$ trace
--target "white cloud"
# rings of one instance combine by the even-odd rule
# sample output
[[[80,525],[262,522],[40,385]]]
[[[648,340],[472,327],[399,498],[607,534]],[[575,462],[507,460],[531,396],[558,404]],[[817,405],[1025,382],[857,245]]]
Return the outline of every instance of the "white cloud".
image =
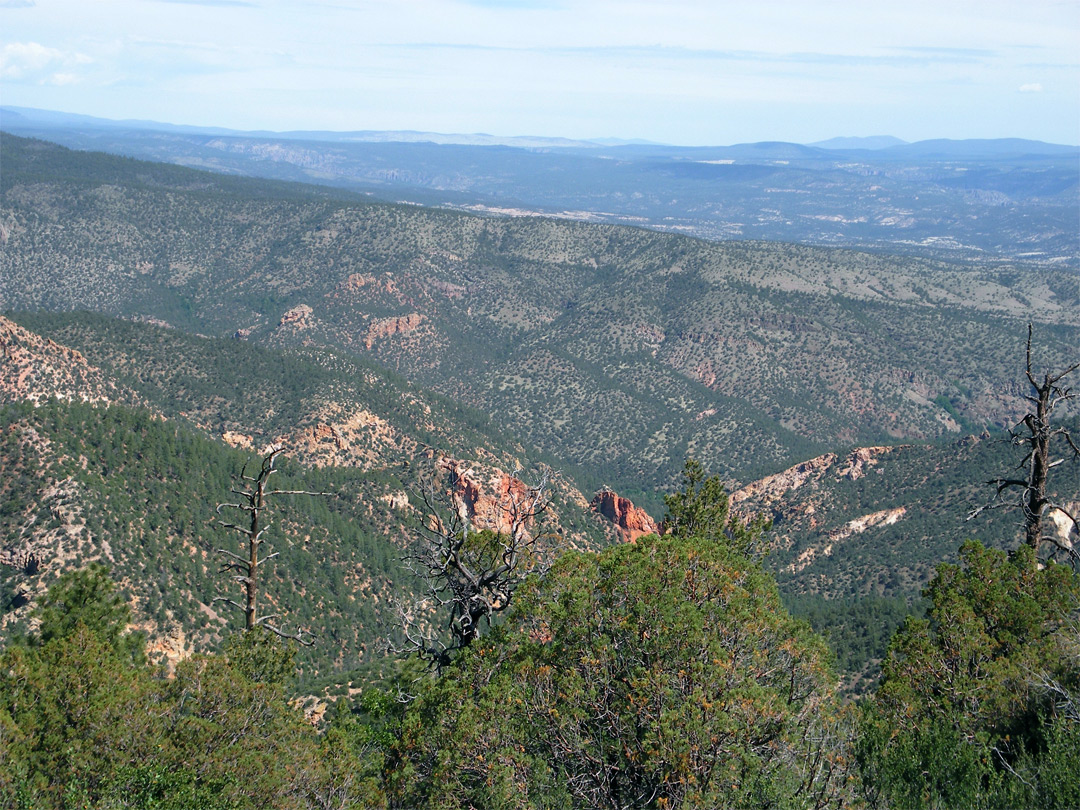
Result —
[[[6,45],[0,53],[0,77],[11,79],[18,79],[29,73],[37,72],[45,68],[52,62],[63,58],[63,53],[56,49],[46,47],[34,42],[27,43],[13,43]]]
[[[80,79],[76,74],[70,73],[54,73],[43,82],[58,86],[64,86],[77,83]]]
[[[147,118],[249,129],[402,129],[593,136],[604,134],[692,143],[778,139],[817,141],[843,131],[886,131],[909,140],[938,137],[996,137],[1014,134],[1058,142],[1075,141],[1080,71],[1075,52],[1080,19],[1063,0],[1035,0],[1020,11],[1015,0],[909,0],[903,4],[842,0],[821,4],[782,0],[742,5],[705,0],[287,0],[37,0],[37,8],[10,8],[31,0],[0,0],[0,77],[6,102],[123,118]],[[1055,102],[1032,109],[1030,93]]]
[[[0,52],[0,78],[13,80],[24,79],[47,79],[41,74],[51,74],[58,68],[65,67],[69,68],[90,63],[92,59],[84,54],[68,52],[42,45],[36,42],[16,43],[6,44]],[[71,83],[69,80],[60,83]]]

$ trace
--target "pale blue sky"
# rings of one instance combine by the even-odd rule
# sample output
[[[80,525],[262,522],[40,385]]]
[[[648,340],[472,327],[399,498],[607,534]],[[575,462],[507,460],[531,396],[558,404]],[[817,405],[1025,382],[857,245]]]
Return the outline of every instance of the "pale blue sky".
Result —
[[[763,140],[810,142],[836,136],[889,134],[905,139],[1023,137],[1072,144],[1080,143],[1080,2],[947,0],[762,0],[756,4],[703,0],[648,2],[589,0],[0,0],[0,103],[117,118],[135,118],[242,129],[401,129],[506,135],[643,138],[677,144],[719,144]]]

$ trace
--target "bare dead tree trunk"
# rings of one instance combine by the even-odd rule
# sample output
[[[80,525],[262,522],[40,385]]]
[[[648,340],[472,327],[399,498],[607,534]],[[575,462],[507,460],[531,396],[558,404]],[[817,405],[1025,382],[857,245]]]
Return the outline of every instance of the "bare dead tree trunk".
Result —
[[[278,495],[327,495],[331,493],[296,490],[271,490],[267,488],[270,476],[277,472],[276,461],[284,448],[274,447],[261,459],[260,470],[255,476],[248,475],[246,463],[239,476],[240,486],[230,491],[239,498],[238,503],[222,503],[217,505],[218,514],[223,508],[234,509],[247,514],[247,521],[235,522],[219,521],[222,527],[235,531],[241,536],[244,546],[239,554],[224,548],[215,549],[228,560],[221,566],[220,573],[233,572],[232,579],[242,586],[245,597],[243,605],[227,597],[218,597],[213,602],[223,602],[243,612],[245,617],[245,633],[262,626],[282,638],[295,640],[306,647],[314,644],[315,635],[302,628],[291,634],[270,622],[278,614],[258,615],[259,570],[262,564],[278,556],[278,552],[260,556],[265,533],[272,523],[263,513],[268,509],[268,497]]]
[[[545,471],[536,485],[525,485],[518,477],[520,470],[510,476],[504,491],[495,491],[485,514],[470,515],[462,496],[467,483],[451,468],[444,475],[434,474],[422,482],[419,493],[423,508],[416,546],[402,558],[407,568],[425,581],[428,595],[415,603],[398,605],[398,630],[403,638],[389,645],[392,653],[418,653],[440,669],[449,663],[454,653],[470,645],[480,634],[483,624],[509,607],[514,591],[531,574],[541,574],[547,569],[553,549],[544,548],[536,522],[549,505],[549,474]],[[431,613],[448,610],[444,634],[432,630]]]
[[[1054,544],[1057,551],[1064,552],[1075,563],[1080,560],[1080,555],[1072,542],[1063,542],[1044,533],[1045,517],[1052,510],[1059,510],[1072,523],[1072,535],[1078,530],[1077,516],[1063,503],[1056,502],[1049,493],[1048,486],[1051,470],[1066,462],[1066,458],[1052,459],[1053,446],[1059,437],[1067,446],[1073,459],[1080,458],[1080,451],[1067,428],[1053,425],[1052,418],[1056,408],[1074,397],[1072,390],[1061,381],[1080,367],[1080,362],[1073,363],[1059,373],[1044,372],[1040,378],[1033,369],[1031,348],[1033,328],[1029,322],[1027,336],[1025,374],[1030,387],[1025,399],[1032,404],[1032,409],[1010,432],[1012,443],[1027,450],[1017,469],[1027,473],[1022,477],[999,478],[986,482],[996,487],[995,498],[991,503],[975,510],[969,515],[969,519],[986,509],[1013,504],[1019,505],[1024,519],[1024,542],[1033,549],[1037,560],[1043,542],[1048,541]],[[1016,500],[1006,498],[1011,492],[1016,494]]]

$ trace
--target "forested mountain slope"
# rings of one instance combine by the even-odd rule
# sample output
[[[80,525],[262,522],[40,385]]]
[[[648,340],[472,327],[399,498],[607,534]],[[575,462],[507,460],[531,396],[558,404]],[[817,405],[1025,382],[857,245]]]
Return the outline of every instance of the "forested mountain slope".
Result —
[[[215,504],[227,500],[233,474],[261,448],[278,441],[296,461],[286,471],[298,488],[336,493],[330,499],[288,499],[281,504],[282,532],[272,539],[282,554],[268,583],[270,602],[293,621],[331,629],[303,659],[307,675],[346,671],[383,655],[378,645],[394,628],[390,598],[410,598],[418,584],[398,562],[419,520],[416,479],[444,454],[481,463],[485,469],[525,468],[525,478],[539,473],[544,461],[493,428],[483,415],[417,389],[372,364],[319,349],[267,350],[242,341],[196,337],[181,331],[89,314],[20,314],[19,324],[0,318],[3,484],[0,529],[6,632],[20,626],[30,606],[62,571],[97,559],[109,563],[158,650],[175,656],[216,644],[236,621],[211,600],[229,592],[213,552],[229,538],[216,524]],[[731,499],[744,516],[761,511],[773,521],[765,560],[794,611],[809,616],[837,647],[843,671],[853,675],[882,655],[889,633],[911,608],[911,601],[940,561],[954,559],[962,540],[972,537],[1009,549],[1019,543],[1015,514],[993,510],[968,523],[965,516],[991,496],[983,482],[1011,470],[1019,459],[1010,443],[991,436],[825,454],[744,486]],[[598,548],[612,540],[611,528],[587,508],[587,498],[567,471],[554,479],[555,500],[546,526],[561,535],[561,548]],[[1063,466],[1054,480],[1056,495],[1068,499],[1078,473],[1075,464]],[[95,405],[49,402],[54,396]]]
[[[65,343],[42,338],[0,317],[0,626],[5,638],[25,626],[27,612],[62,572],[96,561],[107,563],[134,608],[136,622],[150,633],[153,649],[174,658],[216,646],[241,619],[214,599],[236,596],[231,578],[218,572],[224,558],[215,549],[232,547],[233,535],[220,527],[216,504],[230,501],[240,468],[272,443],[284,446],[289,457],[278,487],[331,493],[327,496],[275,498],[269,544],[279,555],[263,577],[266,604],[292,626],[312,628],[320,641],[301,655],[304,677],[352,669],[382,657],[396,621],[395,604],[415,600],[419,582],[400,562],[427,510],[417,496],[421,477],[432,474],[440,459],[459,459],[472,469],[468,479],[478,498],[491,496],[490,476],[521,467],[523,479],[541,475],[543,463],[491,427],[486,417],[420,391],[378,368],[324,351],[278,353],[237,341],[202,338],[155,326],[114,321],[98,315],[38,315],[24,318]],[[552,505],[543,523],[548,550],[600,547],[613,539],[612,527],[588,509],[587,500],[570,479],[556,472],[551,478]]]
[[[0,433],[3,443],[3,512],[0,523],[7,566],[0,566],[3,583],[3,634],[7,639],[23,625],[26,610],[63,571],[98,561],[107,564],[135,609],[136,622],[150,632],[154,648],[176,659],[196,649],[214,648],[241,619],[213,599],[221,595],[236,599],[235,586],[217,571],[222,563],[214,548],[233,545],[229,534],[217,526],[216,504],[225,500],[246,455],[140,410],[53,402],[34,406],[0,405]],[[294,466],[286,467],[284,480],[297,487],[335,492],[335,498],[281,498],[275,509],[278,528],[268,542],[280,555],[263,573],[263,597],[288,625],[314,628],[321,641],[305,653],[305,674],[358,667],[386,633],[384,612],[391,597],[408,595],[411,586],[397,566],[401,538],[386,535],[390,506],[378,496],[401,485],[384,474],[318,472]]]
[[[744,482],[839,446],[932,437],[1014,420],[1023,406],[1014,388],[1024,324],[1035,318],[1046,363],[1054,366],[1080,342],[1075,274],[1043,267],[955,265],[836,250],[764,243],[711,243],[635,229],[532,218],[500,219],[331,199],[322,191],[245,181],[95,154],[80,154],[4,135],[0,308],[90,309],[114,315],[164,321],[185,330],[285,346],[333,347],[376,360],[410,379],[483,411],[524,440],[619,489],[644,493],[671,487],[688,452],[733,481]]]

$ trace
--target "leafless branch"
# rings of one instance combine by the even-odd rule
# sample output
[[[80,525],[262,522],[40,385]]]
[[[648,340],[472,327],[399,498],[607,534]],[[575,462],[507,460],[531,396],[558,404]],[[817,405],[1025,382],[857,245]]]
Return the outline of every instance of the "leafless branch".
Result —
[[[277,614],[269,614],[259,618],[257,622],[257,626],[261,627],[284,639],[297,641],[300,645],[309,647],[315,644],[317,637],[314,633],[299,627],[295,633],[289,633],[277,626],[270,624],[269,619],[276,618]]]
[[[250,631],[257,627],[263,627],[282,638],[295,640],[306,647],[314,644],[315,636],[309,631],[300,628],[294,633],[289,633],[267,621],[276,615],[259,616],[257,611],[259,572],[261,565],[278,556],[280,551],[262,556],[260,552],[265,533],[273,524],[268,515],[268,498],[279,495],[297,495],[324,496],[332,493],[298,490],[272,490],[267,488],[267,480],[277,471],[276,460],[283,451],[283,447],[273,447],[260,459],[259,472],[255,475],[248,475],[249,459],[242,468],[238,480],[251,486],[231,489],[231,493],[239,497],[238,503],[221,503],[215,508],[219,515],[223,509],[231,509],[246,513],[243,524],[223,520],[218,522],[221,527],[239,533],[245,542],[239,553],[222,548],[214,550],[228,559],[219,570],[223,573],[233,571],[238,573],[231,578],[244,588],[244,605],[222,596],[213,601],[224,601],[245,614],[245,630]]]
[[[1076,533],[1078,526],[1074,515],[1051,497],[1048,487],[1050,472],[1070,458],[1051,459],[1052,443],[1056,439],[1064,442],[1071,452],[1071,460],[1080,459],[1080,449],[1066,428],[1051,425],[1055,408],[1074,397],[1072,389],[1062,384],[1063,379],[1080,368],[1080,362],[1074,362],[1058,373],[1044,372],[1041,377],[1034,372],[1032,360],[1032,345],[1033,327],[1029,322],[1025,355],[1025,375],[1031,390],[1024,396],[1034,407],[1009,431],[1011,443],[1027,450],[1016,468],[1025,472],[1023,477],[999,478],[986,482],[995,488],[995,494],[989,503],[974,510],[967,516],[969,520],[989,509],[1004,507],[1018,508],[1024,519],[1025,543],[1034,549],[1037,558],[1043,541],[1049,541],[1057,550],[1066,552],[1073,563],[1077,564],[1080,560],[1071,541],[1064,542],[1044,531],[1046,516],[1056,509],[1066,515],[1071,522],[1070,535]]]
[[[520,471],[503,478],[497,492],[478,496],[476,484],[456,461],[443,459],[433,473],[421,479],[418,494],[422,509],[414,546],[402,557],[405,567],[427,583],[424,599],[398,608],[398,639],[391,643],[392,652],[421,654],[439,669],[449,663],[453,654],[475,640],[492,618],[510,605],[514,592],[530,574],[543,574],[550,565],[550,557],[541,546],[537,523],[549,504],[550,473],[544,469],[537,484],[528,486],[519,477]],[[425,617],[448,607],[448,615],[442,628]]]

